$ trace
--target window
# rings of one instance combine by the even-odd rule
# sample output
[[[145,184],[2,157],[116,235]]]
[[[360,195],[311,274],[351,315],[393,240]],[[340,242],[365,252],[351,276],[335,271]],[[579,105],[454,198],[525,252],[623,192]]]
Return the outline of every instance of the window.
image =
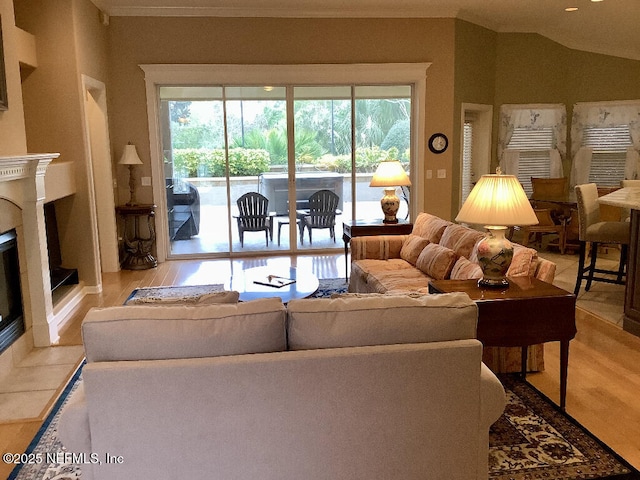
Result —
[[[618,187],[625,176],[625,168],[627,157],[627,150],[632,144],[629,124],[603,127],[585,127],[582,146],[592,148],[592,155],[588,181],[604,187]]]
[[[461,187],[462,203],[466,200],[473,186],[474,181],[472,168],[473,150],[473,140],[474,124],[472,119],[466,120],[463,126],[463,155],[461,181]]]
[[[531,181],[531,177],[550,178],[551,164],[550,152],[554,144],[554,129],[550,127],[535,129],[529,129],[525,127],[516,127],[506,149],[519,151],[519,160],[517,176],[525,191],[529,196],[532,192]]]

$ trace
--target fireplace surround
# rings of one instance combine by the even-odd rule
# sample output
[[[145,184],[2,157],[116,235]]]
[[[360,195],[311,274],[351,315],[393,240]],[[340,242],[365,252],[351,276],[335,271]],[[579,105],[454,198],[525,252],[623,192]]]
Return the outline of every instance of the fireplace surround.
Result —
[[[46,347],[55,343],[59,340],[58,326],[54,316],[47,245],[46,228],[44,216],[45,186],[45,174],[49,163],[60,155],[56,153],[50,153],[5,157],[0,157],[0,198],[9,202],[16,208],[0,209],[0,216],[12,217],[7,221],[17,223],[16,225],[5,225],[6,218],[0,221],[3,229],[15,228],[19,258],[25,328],[27,332],[31,331],[33,345],[37,347]],[[19,210],[18,216],[8,213]]]

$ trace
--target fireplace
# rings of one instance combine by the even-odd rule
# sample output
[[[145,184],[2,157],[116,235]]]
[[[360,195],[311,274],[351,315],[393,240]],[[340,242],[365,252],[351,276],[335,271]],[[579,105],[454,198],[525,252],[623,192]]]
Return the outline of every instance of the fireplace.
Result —
[[[25,332],[22,301],[16,231],[11,230],[0,235],[0,354]]]

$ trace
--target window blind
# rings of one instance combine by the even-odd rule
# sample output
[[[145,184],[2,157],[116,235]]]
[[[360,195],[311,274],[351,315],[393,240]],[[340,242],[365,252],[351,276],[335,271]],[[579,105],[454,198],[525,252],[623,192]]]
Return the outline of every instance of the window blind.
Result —
[[[472,169],[473,147],[473,121],[465,121],[463,132],[463,150],[461,184],[462,203],[466,200],[473,186]]]
[[[624,179],[625,166],[626,162],[627,148],[632,145],[629,125],[613,125],[615,126],[601,127],[592,126],[584,128],[583,146],[592,147],[592,155],[591,166],[589,174],[589,182],[595,183],[600,186],[611,187],[615,187],[620,185],[620,181]]]
[[[531,195],[532,191],[531,181],[531,177],[546,178],[550,177],[550,151],[553,147],[554,143],[554,129],[550,127],[545,128],[531,129],[523,127],[516,127],[506,149],[519,150],[519,164],[517,176],[527,195]]]

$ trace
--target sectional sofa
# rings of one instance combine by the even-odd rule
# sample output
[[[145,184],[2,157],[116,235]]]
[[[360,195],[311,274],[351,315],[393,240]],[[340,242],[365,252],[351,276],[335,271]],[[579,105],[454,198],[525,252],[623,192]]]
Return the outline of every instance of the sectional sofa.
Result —
[[[351,271],[348,292],[361,293],[428,293],[428,284],[430,279],[477,279],[482,277],[482,272],[478,263],[476,251],[478,242],[485,234],[477,230],[422,212],[417,217],[410,235],[386,235],[355,237],[351,239]],[[553,283],[556,267],[555,263],[540,257],[536,250],[514,243],[514,255],[507,276],[532,276],[549,283]],[[484,362],[495,372],[516,372],[521,370],[521,356],[518,348],[485,348]],[[543,345],[529,346],[528,371],[539,371],[544,369]]]
[[[285,307],[278,298],[216,305],[123,306],[91,309],[81,326],[86,354],[82,386],[71,397],[59,421],[59,437],[69,452],[95,454],[101,463],[82,464],[82,480],[156,479],[323,480],[388,478],[408,480],[430,478],[487,479],[489,427],[503,412],[506,394],[496,376],[481,362],[482,346],[476,339],[477,306],[462,293],[435,296],[373,295],[323,299],[293,300]],[[106,454],[120,458],[120,462],[105,463]]]

